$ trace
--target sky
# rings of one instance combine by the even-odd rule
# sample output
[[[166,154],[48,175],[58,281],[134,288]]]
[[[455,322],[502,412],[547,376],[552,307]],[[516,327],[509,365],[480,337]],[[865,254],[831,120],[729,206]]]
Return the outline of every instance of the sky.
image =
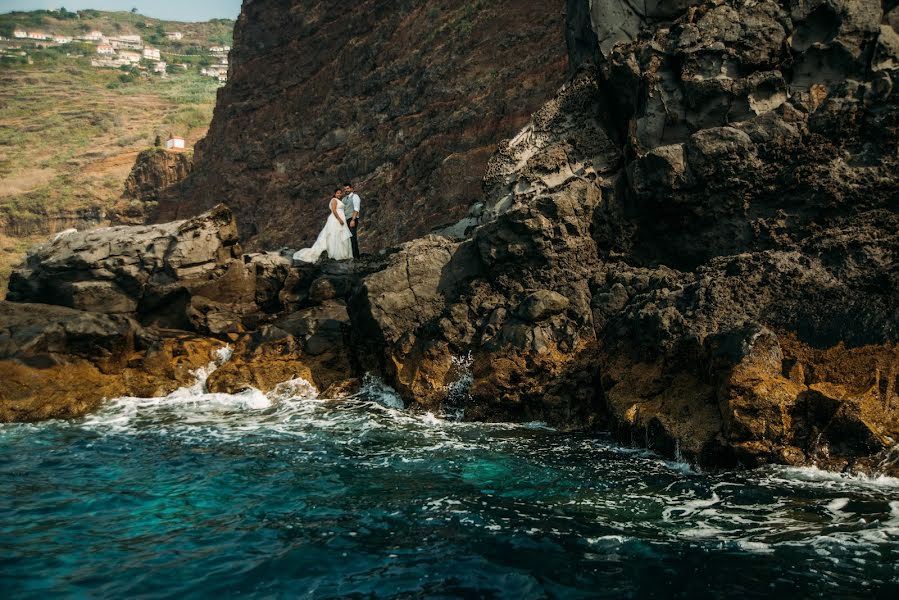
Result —
[[[136,7],[141,14],[160,19],[182,21],[203,21],[215,18],[223,18],[236,19],[240,12],[241,0],[86,0],[0,0],[0,14],[16,10],[57,9],[62,6],[69,10],[95,9],[102,10],[121,10],[128,11]]]

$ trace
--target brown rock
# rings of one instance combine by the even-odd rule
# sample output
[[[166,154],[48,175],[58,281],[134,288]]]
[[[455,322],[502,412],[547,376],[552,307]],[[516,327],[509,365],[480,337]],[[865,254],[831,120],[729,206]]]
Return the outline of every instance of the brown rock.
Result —
[[[567,68],[563,37],[564,16],[559,1],[500,0],[473,7],[463,3],[386,1],[375,6],[326,0],[314,4],[264,0],[246,4],[236,27],[228,84],[222,89],[207,139],[197,145],[195,170],[173,198],[161,201],[159,221],[185,217],[225,201],[238,215],[243,240],[251,247],[310,246],[323,223],[330,191],[347,179],[355,180],[364,201],[361,246],[366,253],[424,235],[434,227],[459,220],[481,192],[481,175],[498,141],[515,133],[566,78]],[[333,36],[335,28],[348,34]]]
[[[139,153],[125,183],[123,195],[110,212],[109,217],[114,225],[141,225],[146,223],[149,215],[155,213],[160,196],[180,197],[179,185],[189,174],[193,167],[193,154],[189,152],[171,152],[157,147]]]
[[[183,335],[162,338],[144,330],[132,319],[117,315],[94,314],[61,307],[0,302],[0,382],[0,421],[36,421],[57,418],[76,418],[96,409],[104,399],[127,395],[146,397],[162,396],[193,382],[195,370],[208,364],[222,343]]]
[[[233,393],[251,387],[267,392],[275,388],[278,384],[298,378],[306,380],[320,391],[353,377],[352,357],[346,339],[349,320],[345,306],[333,303],[295,312],[279,320],[255,334],[241,337],[235,344],[233,355],[229,361],[210,375],[206,385],[211,392]]]

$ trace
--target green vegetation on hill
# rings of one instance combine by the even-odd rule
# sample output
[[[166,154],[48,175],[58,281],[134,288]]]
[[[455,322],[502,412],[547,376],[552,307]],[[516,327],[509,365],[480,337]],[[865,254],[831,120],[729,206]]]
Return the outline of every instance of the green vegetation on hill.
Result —
[[[170,62],[167,77],[128,67],[120,69],[92,67],[91,60],[97,57],[94,44],[76,43],[42,48],[28,41],[10,40],[0,43],[0,299],[13,264],[20,262],[27,247],[66,227],[83,227],[83,214],[103,225],[106,213],[119,198],[138,152],[152,146],[157,135],[164,139],[172,132],[186,138],[190,147],[205,134],[212,117],[218,81],[198,73],[202,61],[211,62],[208,45],[230,45],[232,22],[188,23],[161,22],[130,13],[38,11],[0,15],[0,36],[17,28],[67,36],[79,35],[82,31],[100,30],[107,35],[136,33],[148,40],[147,32],[136,29],[144,22],[147,30],[182,31],[185,40],[158,45],[166,60],[166,52],[192,54]],[[187,70],[173,63],[187,63]]]
[[[91,10],[73,11],[59,11],[43,10],[0,14],[0,36],[11,38],[14,30],[20,27],[26,30],[39,30],[46,33],[77,37],[91,31],[101,31],[107,36],[130,35],[140,35],[147,44],[173,52],[183,53],[192,48],[205,48],[216,45],[231,45],[233,33],[234,21],[225,19],[216,19],[205,22],[186,22],[164,21],[129,12],[110,12]],[[169,40],[163,34],[167,32],[180,31],[184,36],[181,41]]]

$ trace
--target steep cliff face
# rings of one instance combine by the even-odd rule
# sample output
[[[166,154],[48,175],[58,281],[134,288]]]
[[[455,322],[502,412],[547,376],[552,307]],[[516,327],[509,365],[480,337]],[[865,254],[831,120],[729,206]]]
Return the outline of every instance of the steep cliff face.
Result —
[[[486,197],[465,223],[470,239],[459,243],[436,240],[414,242],[392,257],[385,271],[367,277],[354,301],[358,345],[371,345],[370,368],[383,370],[404,395],[434,409],[444,408],[461,381],[467,384],[466,418],[538,419],[574,428],[603,422],[626,439],[707,464],[804,463],[898,469],[892,449],[899,439],[899,216],[899,60],[894,3],[869,0],[662,2],[637,6],[625,0],[571,0],[567,41],[579,73],[491,160],[485,181]],[[462,375],[451,357],[471,357],[471,373]]]
[[[229,83],[221,91],[209,135],[196,150],[196,170],[187,183],[183,197],[163,200],[157,219],[184,218],[224,201],[236,212],[245,244],[266,247],[310,244],[322,224],[332,189],[346,180],[355,181],[365,201],[365,223],[361,234],[363,251],[374,251],[390,244],[411,239],[461,217],[481,193],[481,174],[498,141],[516,132],[565,79],[568,70],[564,45],[564,3],[560,0],[498,0],[490,3],[453,0],[358,2],[275,0],[246,1],[236,28]]]

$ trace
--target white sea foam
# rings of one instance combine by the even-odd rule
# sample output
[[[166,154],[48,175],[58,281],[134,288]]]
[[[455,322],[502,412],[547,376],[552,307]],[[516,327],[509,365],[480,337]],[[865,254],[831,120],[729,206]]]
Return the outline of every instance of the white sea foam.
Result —
[[[662,515],[664,520],[669,521],[699,514],[714,514],[710,509],[721,502],[721,500],[717,493],[713,492],[710,498],[699,498],[688,500],[675,500],[675,504],[671,505],[664,509]]]
[[[899,478],[882,475],[871,476],[863,474],[852,474],[829,471],[812,466],[810,467],[772,467],[763,479],[769,481],[790,484],[800,484],[818,488],[834,489],[866,487],[871,488],[899,488]]]
[[[379,377],[369,374],[365,374],[360,392],[356,395],[358,397],[370,400],[385,407],[398,410],[402,410],[405,406],[404,402],[397,392],[391,387],[386,384]]]
[[[176,390],[166,396],[153,398],[121,397],[107,401],[100,410],[83,419],[82,426],[99,430],[120,432],[136,426],[155,422],[158,429],[180,425],[233,425],[235,431],[246,431],[250,423],[240,421],[242,417],[260,416],[278,406],[317,398],[317,391],[313,385],[301,378],[279,384],[268,395],[252,387],[235,394],[215,393],[209,392],[206,385],[210,375],[232,357],[232,349],[227,346],[216,351],[210,363],[194,372],[194,383]]]
[[[827,504],[826,509],[832,514],[838,517],[844,516],[843,509],[847,506],[849,502],[849,498],[836,498]]]

